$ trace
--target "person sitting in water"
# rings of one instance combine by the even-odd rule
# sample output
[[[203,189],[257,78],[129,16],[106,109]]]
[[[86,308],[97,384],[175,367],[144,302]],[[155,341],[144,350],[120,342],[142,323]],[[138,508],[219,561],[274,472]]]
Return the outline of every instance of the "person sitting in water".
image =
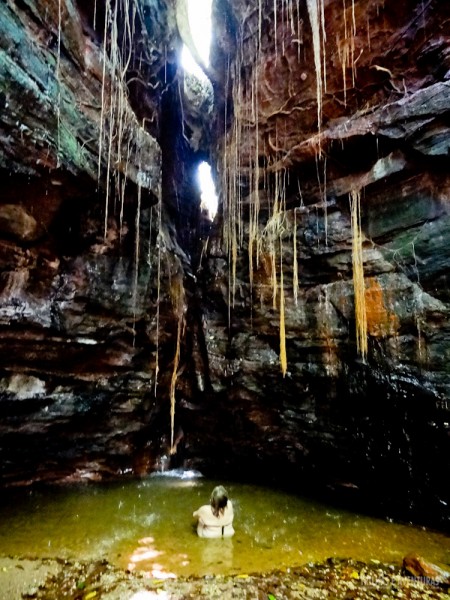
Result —
[[[216,486],[212,492],[209,505],[203,505],[192,514],[198,519],[197,530],[198,537],[209,538],[230,537],[234,535],[234,529],[232,524],[234,515],[232,503],[228,498],[226,490],[223,486]]]

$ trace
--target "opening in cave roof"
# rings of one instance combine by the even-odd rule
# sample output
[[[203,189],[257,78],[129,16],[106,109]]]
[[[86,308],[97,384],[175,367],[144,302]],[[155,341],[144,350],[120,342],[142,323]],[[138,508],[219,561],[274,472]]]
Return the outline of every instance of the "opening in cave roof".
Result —
[[[201,193],[201,208],[206,210],[210,219],[214,219],[218,206],[218,199],[214,182],[211,171],[211,168],[209,164],[203,161],[198,165],[198,181]]]
[[[197,51],[205,66],[209,66],[209,59],[211,39],[211,8],[212,0],[187,0],[189,24],[193,41]],[[188,47],[184,44],[182,52],[182,63],[185,70],[200,79],[205,79],[206,76],[201,68],[197,63]]]

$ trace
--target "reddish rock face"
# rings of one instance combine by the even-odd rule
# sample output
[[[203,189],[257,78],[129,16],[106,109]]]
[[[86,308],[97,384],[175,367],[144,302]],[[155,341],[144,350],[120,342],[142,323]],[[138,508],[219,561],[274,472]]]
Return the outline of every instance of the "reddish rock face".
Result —
[[[103,82],[103,29],[93,19],[104,20],[109,5],[99,1],[96,15],[85,1],[47,2],[0,2],[0,185],[0,403],[4,416],[0,425],[0,457],[4,484],[56,479],[68,481],[143,474],[167,464],[193,466],[215,476],[256,477],[370,502],[380,510],[448,523],[448,499],[441,466],[449,455],[448,285],[450,180],[448,175],[450,46],[446,30],[450,8],[439,2],[324,1],[314,22],[315,2],[245,2],[234,0],[214,2],[214,46],[210,71],[214,93],[214,111],[207,99],[190,106],[177,61],[180,45],[172,3],[151,1],[135,14],[134,37],[120,29],[128,59],[124,87],[110,74],[118,72],[108,30],[106,78]],[[349,197],[359,193],[368,351],[364,362],[356,349],[353,241]],[[198,195],[194,188],[194,166],[208,154],[215,163],[222,208],[214,224],[199,220]],[[280,356],[286,350],[287,373],[280,373]]]

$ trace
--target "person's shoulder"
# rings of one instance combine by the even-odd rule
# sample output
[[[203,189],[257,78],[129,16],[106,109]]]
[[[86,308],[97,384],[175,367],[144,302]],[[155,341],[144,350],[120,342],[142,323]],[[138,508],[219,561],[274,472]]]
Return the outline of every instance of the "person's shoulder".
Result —
[[[208,515],[212,514],[211,508],[210,505],[202,505],[196,512],[200,515]]]

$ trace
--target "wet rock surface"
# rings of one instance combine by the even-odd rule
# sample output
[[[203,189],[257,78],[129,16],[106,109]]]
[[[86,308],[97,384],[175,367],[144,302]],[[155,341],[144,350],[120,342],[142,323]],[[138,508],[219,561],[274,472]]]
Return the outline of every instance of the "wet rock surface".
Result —
[[[126,16],[125,3],[117,4],[114,19],[105,3],[62,2],[0,2],[0,137],[3,146],[0,155],[0,399],[3,422],[0,427],[1,485],[24,485],[39,481],[66,481],[101,480],[156,470],[170,446],[168,397],[179,310],[184,311],[174,293],[183,277],[193,279],[188,249],[196,230],[199,203],[179,170],[175,177],[169,164],[191,160],[189,145],[183,151],[179,80],[175,76],[179,41],[173,7],[155,0]],[[119,54],[113,50],[116,36],[123,36]],[[109,29],[117,16],[120,32]],[[172,208],[183,195],[182,211]],[[131,29],[136,32],[136,47],[132,44]]]
[[[450,586],[450,572],[437,565],[434,564],[427,561],[422,557],[415,553],[411,553],[403,559],[403,571],[417,578],[422,578],[446,586]]]
[[[448,597],[447,588],[428,578],[402,575],[400,569],[393,565],[367,564],[346,560],[330,560],[323,564],[298,567],[282,572],[277,571],[260,574],[244,574],[236,576],[216,576],[173,580],[151,579],[117,570],[105,561],[87,563],[51,560],[43,561],[3,558],[1,562],[0,583],[3,592],[8,589],[9,600],[20,600],[24,598],[47,600],[101,598],[107,600],[124,600],[159,597],[175,600],[191,598],[228,598],[284,600],[317,598],[342,599],[357,598],[363,600],[395,597],[401,599],[443,599]]]

